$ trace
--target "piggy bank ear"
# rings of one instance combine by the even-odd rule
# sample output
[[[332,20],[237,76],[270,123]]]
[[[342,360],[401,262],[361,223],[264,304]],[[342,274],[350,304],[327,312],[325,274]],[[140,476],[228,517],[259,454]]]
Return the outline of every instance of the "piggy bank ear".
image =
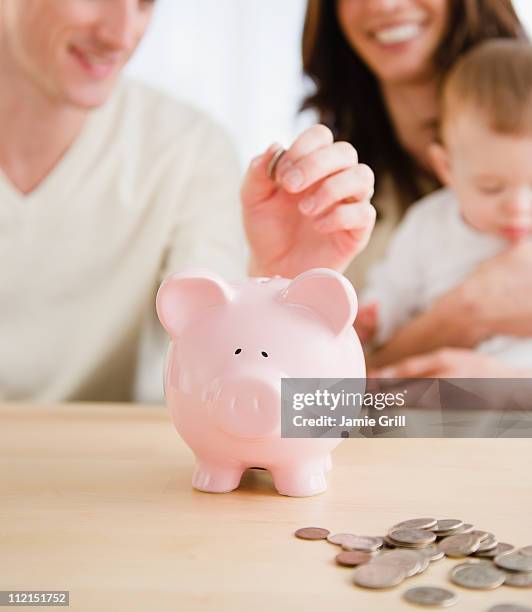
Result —
[[[159,288],[156,299],[156,309],[160,322],[170,335],[174,337],[178,336],[194,315],[203,310],[213,306],[227,304],[232,300],[232,289],[222,278],[215,274],[206,270],[196,270],[194,271],[175,274],[165,279]]]
[[[342,275],[332,270],[324,268],[316,268],[303,273],[296,277],[281,293],[281,300],[288,304],[303,306],[315,312],[335,334],[340,334],[352,325],[356,316],[358,305],[356,293],[350,282]]]

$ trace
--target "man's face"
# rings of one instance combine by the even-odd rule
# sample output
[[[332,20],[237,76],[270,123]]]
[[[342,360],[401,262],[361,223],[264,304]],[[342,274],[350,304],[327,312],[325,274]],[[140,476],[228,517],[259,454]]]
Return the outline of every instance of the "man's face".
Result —
[[[10,71],[29,80],[48,97],[60,103],[83,108],[97,107],[106,101],[121,70],[136,48],[146,30],[153,10],[154,0],[0,0],[0,50],[8,64]]]

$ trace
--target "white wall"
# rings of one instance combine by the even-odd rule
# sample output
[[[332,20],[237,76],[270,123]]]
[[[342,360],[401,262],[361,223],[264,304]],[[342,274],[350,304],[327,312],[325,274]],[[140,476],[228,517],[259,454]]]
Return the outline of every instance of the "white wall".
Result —
[[[306,121],[297,118],[297,110],[302,97],[303,83],[301,74],[300,43],[306,0],[157,0],[154,20],[149,32],[128,68],[130,74],[160,88],[205,110],[220,121],[230,132],[238,148],[243,164],[276,139],[287,144]],[[532,32],[532,0],[515,0],[515,5],[527,26]]]
[[[296,131],[295,121],[301,96],[300,40],[306,0],[157,0],[153,23],[140,48],[128,67],[129,73],[178,97],[192,102],[222,122],[234,138],[244,163],[276,139],[287,143]]]
[[[513,3],[523,22],[527,26],[528,31],[532,33],[532,4],[531,0],[513,0]]]

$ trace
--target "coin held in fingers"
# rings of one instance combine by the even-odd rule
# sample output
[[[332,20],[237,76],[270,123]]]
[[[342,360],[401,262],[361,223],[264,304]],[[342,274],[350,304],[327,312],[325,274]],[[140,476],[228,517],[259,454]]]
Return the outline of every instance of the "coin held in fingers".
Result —
[[[267,168],[267,173],[270,180],[275,180],[275,174],[277,166],[282,157],[287,151],[281,147],[275,152],[270,161]]]

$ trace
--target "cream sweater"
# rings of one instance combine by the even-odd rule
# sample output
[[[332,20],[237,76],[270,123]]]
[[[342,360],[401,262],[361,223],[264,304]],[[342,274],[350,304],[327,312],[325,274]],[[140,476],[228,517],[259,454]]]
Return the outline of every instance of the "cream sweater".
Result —
[[[203,115],[145,87],[123,81],[105,106],[91,114],[79,137],[54,170],[36,190],[24,197],[0,174],[0,400],[162,400],[162,367],[167,340],[156,318],[154,303],[159,282],[169,273],[193,266],[207,266],[230,279],[244,276],[246,259],[238,195],[240,168],[232,148],[224,133]]]

